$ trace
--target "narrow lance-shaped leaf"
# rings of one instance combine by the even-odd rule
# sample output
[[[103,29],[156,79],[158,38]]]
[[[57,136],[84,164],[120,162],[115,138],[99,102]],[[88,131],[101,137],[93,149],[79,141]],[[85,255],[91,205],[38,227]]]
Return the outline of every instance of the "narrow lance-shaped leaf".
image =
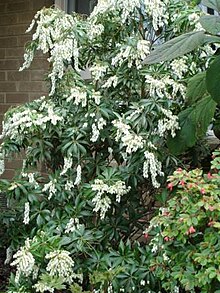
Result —
[[[219,33],[220,31],[220,16],[212,15],[205,15],[200,17],[200,22],[203,28],[208,32],[215,35]]]
[[[149,55],[144,61],[145,64],[151,64],[160,62],[164,61],[168,61],[176,58],[188,53],[197,48],[205,42],[205,35],[204,31],[195,31],[197,32],[192,32],[184,34],[173,39],[163,44],[156,47]]]
[[[213,62],[210,66],[207,71],[206,78],[207,89],[208,91],[211,95],[214,100],[219,104],[220,102],[220,56],[217,56]]]

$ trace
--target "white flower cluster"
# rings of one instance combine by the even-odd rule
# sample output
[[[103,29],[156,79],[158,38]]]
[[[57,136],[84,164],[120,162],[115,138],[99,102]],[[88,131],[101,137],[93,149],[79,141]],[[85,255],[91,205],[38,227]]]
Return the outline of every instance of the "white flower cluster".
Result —
[[[169,110],[168,110],[161,108],[162,113],[165,115],[165,118],[161,119],[158,120],[158,125],[157,134],[161,137],[163,137],[166,133],[167,131],[171,131],[171,136],[174,137],[176,136],[176,130],[180,129],[178,121],[178,116],[171,114],[173,113]]]
[[[124,147],[126,147],[126,153],[130,154],[137,151],[139,149],[143,148],[145,142],[142,137],[136,134],[132,131],[130,126],[124,123],[123,123],[121,119],[117,120],[115,120],[112,122],[113,124],[117,129],[116,137],[116,141],[120,141],[118,140],[121,139],[122,145]]]
[[[80,87],[76,87],[71,89],[71,93],[69,97],[67,98],[67,102],[72,101],[70,100],[74,100],[74,104],[78,105],[81,104],[82,104],[82,107],[85,107],[87,104],[87,92],[83,89]]]
[[[57,180],[55,179],[50,181],[46,184],[45,184],[42,190],[42,192],[44,192],[49,191],[49,195],[48,197],[49,201],[51,199],[53,195],[55,195],[57,191],[56,186]]]
[[[19,251],[12,257],[16,259],[11,263],[11,266],[16,266],[16,271],[15,282],[19,284],[19,280],[22,273],[23,274],[26,276],[30,276],[30,275],[33,271],[35,263],[35,260],[33,256],[29,250],[30,250],[30,241],[28,238],[25,242],[25,246],[21,247]]]
[[[50,286],[50,285],[45,283],[44,281],[40,281],[34,285],[33,288],[34,290],[35,288],[36,292],[42,292],[40,293],[47,292],[54,293],[55,289]]]
[[[90,68],[90,69],[92,76],[93,77],[95,81],[97,81],[103,77],[106,73],[108,68],[108,66],[100,63],[96,63],[91,67]]]
[[[140,8],[141,2],[140,4],[140,0],[125,0],[127,1],[121,0],[116,0],[118,1],[112,0],[99,0],[93,11],[90,16],[90,21],[95,22],[96,22],[99,15],[115,10],[119,12],[119,15],[121,19],[122,23],[123,23],[128,19],[130,15],[134,13],[136,8]]]
[[[25,225],[29,224],[30,218],[29,219],[30,210],[30,206],[29,202],[27,202],[25,203],[24,216],[23,222]]]
[[[46,103],[47,105],[47,113],[40,113],[36,110],[32,110],[27,108],[22,109],[24,110],[19,109],[20,111],[15,112],[10,116],[7,117],[3,123],[3,128],[2,133],[0,138],[9,137],[12,139],[16,139],[17,140],[21,137],[22,137],[28,132],[30,127],[37,126],[41,127],[44,130],[46,127],[46,122],[50,122],[54,125],[56,125],[58,121],[62,121],[63,117],[57,114],[54,109],[53,105],[50,103]]]
[[[67,171],[71,168],[73,163],[73,159],[70,157],[66,157],[65,156],[64,161],[63,169],[60,174],[61,176],[67,173]]]
[[[92,209],[96,212],[100,212],[100,216],[102,220],[104,218],[107,211],[110,208],[111,204],[111,200],[107,194],[116,195],[116,201],[119,202],[121,201],[121,196],[128,193],[132,187],[128,186],[127,188],[124,182],[119,180],[115,184],[111,185],[106,184],[103,180],[99,179],[95,179],[94,184],[90,184],[93,191],[97,192],[95,197],[91,200],[95,205],[94,209]]]
[[[98,140],[100,133],[100,132],[104,127],[106,124],[106,120],[101,117],[101,118],[97,120],[96,118],[95,121],[97,123],[93,123],[92,126],[92,136],[90,140],[93,142],[96,142]]]
[[[148,85],[149,93],[151,97],[153,97],[157,96],[161,98],[167,97],[165,98],[169,99],[173,99],[175,98],[177,93],[179,92],[182,96],[184,99],[185,97],[185,95],[186,89],[184,85],[172,79],[168,76],[166,76],[160,79],[156,79],[152,76],[150,74],[146,74],[145,77],[146,82]],[[172,91],[170,95],[169,91],[170,87]]]
[[[119,65],[117,66],[121,66],[122,65],[124,61],[128,61],[128,66],[130,69],[134,63],[137,68],[141,68],[142,66],[142,62],[150,52],[150,42],[146,40],[138,40],[137,43],[136,47],[133,47],[129,45],[122,45],[120,49],[118,54],[113,58],[111,64],[114,66]]]
[[[184,75],[189,69],[187,62],[187,58],[185,55],[184,57],[173,60],[170,65],[171,69],[173,72],[173,74],[177,76],[177,78],[181,79],[185,76]]]
[[[169,2],[169,0],[162,0],[164,1],[158,0],[143,0],[145,5],[145,8],[147,13],[152,19],[152,24],[155,31],[162,27],[166,24],[169,17],[167,6]]]
[[[49,260],[46,269],[51,276],[57,276],[63,278],[64,282],[66,282],[71,283],[73,279],[75,276],[73,273],[74,262],[70,256],[70,252],[63,250],[58,250],[51,252],[44,257]]]
[[[75,186],[79,185],[81,181],[81,177],[82,171],[81,165],[78,165],[76,171],[77,172],[74,184]]]
[[[201,17],[200,13],[192,12],[194,13],[191,13],[188,17],[188,19],[191,25],[195,26],[195,31],[199,31],[204,30],[199,20],[200,20],[200,15]]]
[[[39,184],[35,179],[35,173],[28,173],[22,172],[21,175],[22,177],[26,177],[28,178],[28,182],[32,185],[33,185],[36,190],[39,186]],[[24,161],[23,160],[23,165],[24,163],[25,162],[26,164],[26,161]]]
[[[104,88],[110,88],[112,86],[115,88],[117,86],[118,82],[118,78],[115,74],[114,76],[109,77],[106,82],[101,86]]]
[[[50,52],[50,56],[47,61],[52,62],[52,72],[48,75],[51,79],[51,88],[50,95],[54,94],[55,91],[56,81],[57,78],[62,78],[65,68],[65,62],[71,62],[73,56],[74,58],[74,66],[76,71],[79,71],[78,64],[78,59],[79,53],[74,33],[70,34],[69,31],[73,32],[73,28],[76,24],[76,20],[71,16],[57,9],[49,10],[43,9],[37,13],[34,20],[31,24],[28,30],[29,31],[34,27],[35,21],[37,24],[36,32],[33,35],[33,41],[37,42],[37,50],[42,50],[44,54]],[[31,62],[33,59],[34,50],[27,48],[25,56],[25,61],[23,65],[20,69],[21,70],[29,67]]]
[[[0,176],[4,173],[5,169],[5,166],[4,153],[0,151]],[[2,137],[1,135],[0,140]]]
[[[157,180],[157,176],[163,176],[164,174],[162,171],[162,165],[160,161],[157,158],[154,153],[148,151],[144,151],[146,152],[144,153],[146,161],[144,162],[143,169],[143,176],[144,178],[148,178],[150,172],[152,183],[155,188],[159,188],[160,186],[159,182]]]
[[[85,225],[79,223],[79,219],[77,218],[71,218],[67,224],[65,229],[65,233],[75,232],[73,231],[78,230],[83,226]]]

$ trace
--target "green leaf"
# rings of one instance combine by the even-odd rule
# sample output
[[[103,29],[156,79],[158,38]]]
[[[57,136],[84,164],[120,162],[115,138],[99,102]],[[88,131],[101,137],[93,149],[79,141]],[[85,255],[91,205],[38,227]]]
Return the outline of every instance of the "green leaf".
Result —
[[[167,144],[171,152],[176,155],[183,153],[186,149],[192,147],[200,137],[204,136],[211,121],[213,117],[216,108],[216,104],[211,97],[207,96],[195,104],[182,111],[179,115],[179,119],[180,129],[174,138],[170,137],[168,139]]]
[[[206,6],[213,9],[217,11],[220,11],[220,0],[202,0],[201,3],[202,4],[205,6]]]
[[[194,31],[196,32],[192,32],[181,35],[163,44],[156,47],[144,61],[145,64],[152,64],[164,61],[168,61],[174,59],[192,51],[193,50],[197,48],[205,42],[205,35],[204,31]]]
[[[220,56],[217,56],[213,62],[212,62],[207,71],[206,79],[207,89],[208,91],[211,95],[214,100],[219,104],[220,102],[220,92],[219,88],[220,80]]]
[[[206,91],[206,72],[200,72],[191,78],[188,83],[186,95],[188,99],[188,104],[192,105],[192,104],[196,102],[203,97]]]
[[[205,15],[200,17],[200,22],[203,28],[208,32],[215,35],[219,33],[220,31],[220,16],[212,15]]]

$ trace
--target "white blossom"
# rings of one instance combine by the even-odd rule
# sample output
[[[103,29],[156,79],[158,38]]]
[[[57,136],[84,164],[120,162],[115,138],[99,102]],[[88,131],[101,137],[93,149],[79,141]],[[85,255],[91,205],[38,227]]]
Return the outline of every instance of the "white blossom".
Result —
[[[162,27],[166,24],[169,17],[168,8],[167,10],[167,5],[169,2],[169,0],[162,0],[164,1],[158,0],[144,0],[145,8],[147,13],[152,19],[152,24],[155,31]]]
[[[50,286],[52,285],[47,284],[43,281],[38,281],[38,283],[36,283],[33,287],[34,290],[35,288],[36,292],[41,292],[41,293],[45,292],[49,292],[52,293],[56,290]]]
[[[92,201],[95,205],[95,206],[93,210],[96,212],[100,212],[100,216],[102,220],[104,218],[107,211],[111,206],[111,200],[109,196],[106,194],[116,195],[116,201],[119,202],[121,201],[121,196],[128,193],[131,189],[130,186],[126,187],[125,183],[122,181],[118,181],[111,185],[106,184],[103,180],[99,179],[95,179],[94,184],[91,184],[91,186],[92,190],[96,192],[96,196],[92,199]]]
[[[123,120],[122,119],[116,120],[115,120],[112,122],[113,124],[117,129],[116,137],[116,141],[119,141],[120,138],[122,142],[122,145],[126,147],[126,153],[130,154],[137,151],[139,149],[143,148],[145,142],[143,138],[132,131],[130,126],[121,121]]]
[[[49,201],[51,199],[53,195],[55,195],[57,191],[56,186],[57,180],[55,179],[50,181],[46,184],[45,184],[42,190],[42,192],[44,192],[49,191],[49,195],[48,197]]]
[[[74,87],[76,88],[72,88],[71,91],[70,95],[67,99],[67,103],[68,102],[72,100],[74,100],[74,104],[78,105],[81,104],[82,104],[82,107],[85,107],[87,104],[87,92],[83,89],[79,87]]]
[[[71,218],[67,224],[65,228],[65,233],[75,232],[73,231],[78,230],[83,226],[85,225],[79,223],[79,219],[77,218]]]
[[[143,176],[144,178],[148,178],[150,172],[151,176],[152,183],[155,188],[159,188],[160,186],[159,182],[157,180],[157,176],[163,176],[164,174],[162,171],[162,165],[160,161],[157,158],[154,153],[148,151],[144,151],[146,152],[144,153],[146,161],[144,162],[143,169]]]
[[[30,210],[30,206],[29,202],[26,202],[25,204],[24,217],[23,222],[25,225],[29,224],[30,218],[29,219]]]
[[[104,88],[110,88],[112,86],[115,88],[117,86],[118,82],[118,77],[116,76],[111,76],[113,77],[109,77],[107,81],[101,86]]]
[[[64,164],[63,169],[60,174],[61,176],[65,174],[66,174],[67,171],[71,168],[73,163],[73,159],[70,157],[65,157],[64,160]]]
[[[101,118],[97,120],[97,119],[95,120],[96,124],[94,122],[92,125],[92,136],[90,140],[93,142],[96,142],[98,139],[100,134],[100,130],[102,130],[106,124],[106,120],[101,117]]]
[[[108,67],[109,66],[98,63],[95,63],[94,65],[90,67],[90,69],[92,76],[94,79],[94,80],[98,81],[99,80],[106,74]]]
[[[173,60],[170,65],[171,69],[173,72],[177,77],[177,78],[181,79],[185,76],[184,75],[189,69],[187,62],[187,59],[184,55],[184,57],[177,59]]]
[[[168,110],[161,108],[161,110],[165,116],[163,119],[159,119],[158,122],[158,127],[156,133],[161,137],[163,137],[166,133],[167,131],[171,131],[171,136],[174,137],[176,136],[176,130],[180,129],[178,121],[178,116],[171,114],[173,113],[169,110]]]
[[[63,278],[64,282],[66,282],[71,283],[74,276],[73,272],[74,262],[70,256],[70,252],[63,250],[57,250],[46,254],[45,259],[49,259],[46,269],[51,276],[57,276]]]
[[[80,184],[81,180],[81,177],[82,169],[80,165],[78,165],[76,170],[77,172],[76,178],[74,184],[75,186]]]
[[[35,264],[35,260],[31,252],[30,251],[30,241],[28,238],[25,242],[25,246],[21,247],[18,251],[18,252],[14,254],[13,258],[15,259],[11,264],[11,266],[16,266],[16,273],[15,282],[18,283],[20,278],[21,274],[24,274],[27,278],[32,272]]]

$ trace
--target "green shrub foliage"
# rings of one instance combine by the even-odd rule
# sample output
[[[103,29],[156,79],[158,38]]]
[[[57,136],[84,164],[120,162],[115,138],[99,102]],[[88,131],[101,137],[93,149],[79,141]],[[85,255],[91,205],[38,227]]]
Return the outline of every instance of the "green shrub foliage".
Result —
[[[154,193],[161,185],[177,163],[176,159],[169,151],[167,138],[174,138],[180,127],[178,113],[185,107],[186,85],[187,79],[205,68],[215,51],[208,45],[202,48],[196,49],[196,54],[189,53],[183,57],[156,65],[143,65],[144,61],[151,51],[160,44],[184,32],[196,31],[195,34],[203,37],[199,17],[202,13],[199,9],[186,1],[167,0],[163,1],[135,0],[100,0],[89,17],[75,14],[69,16],[57,8],[43,9],[37,13],[27,31],[33,31],[32,41],[27,44],[22,71],[31,66],[35,53],[39,50],[46,54],[50,67],[47,78],[49,95],[9,110],[5,115],[0,152],[0,169],[3,174],[5,160],[14,158],[20,154],[24,157],[23,166],[11,181],[1,180],[1,191],[7,195],[10,209],[8,213],[2,217],[8,246],[6,263],[10,261],[17,271],[11,277],[8,292],[143,292],[159,292],[161,287],[160,283],[151,269],[153,255],[149,246],[140,244],[136,240],[140,237],[151,216],[155,201]],[[204,134],[210,121],[209,116],[201,126],[198,138]],[[210,99],[207,108],[212,115],[216,104]],[[197,114],[195,122],[200,123],[201,117]],[[187,112],[185,116],[194,117],[192,113]],[[202,108],[205,103],[202,99],[199,104]]]

